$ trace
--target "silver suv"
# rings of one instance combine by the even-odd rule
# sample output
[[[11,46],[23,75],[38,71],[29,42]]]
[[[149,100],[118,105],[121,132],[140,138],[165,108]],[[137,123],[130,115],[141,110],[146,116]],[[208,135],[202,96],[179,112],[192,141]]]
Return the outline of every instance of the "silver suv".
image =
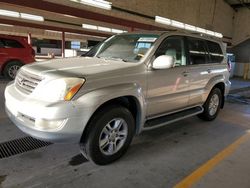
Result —
[[[228,93],[230,85],[225,49],[222,43],[204,36],[179,32],[154,32],[150,33],[129,33],[112,36],[88,52],[85,57],[59,59],[23,66],[18,73],[16,79],[7,86],[5,91],[6,105],[6,111],[11,120],[24,132],[36,138],[52,142],[68,142],[79,143],[82,154],[95,163],[101,165],[108,164],[121,157],[127,150],[134,135],[155,128],[192,116],[197,115],[201,118],[208,121],[215,119],[224,104],[224,98]]]

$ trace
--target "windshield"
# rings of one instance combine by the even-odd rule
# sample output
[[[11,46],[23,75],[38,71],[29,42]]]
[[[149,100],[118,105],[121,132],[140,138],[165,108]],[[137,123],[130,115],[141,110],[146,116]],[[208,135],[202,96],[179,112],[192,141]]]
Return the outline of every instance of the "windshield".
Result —
[[[138,62],[146,53],[151,47],[159,36],[160,35],[144,34],[124,34],[122,35],[116,35],[111,37],[103,42],[92,48],[86,56],[94,56],[99,58],[112,59],[122,60],[126,62],[128,61],[131,62]]]

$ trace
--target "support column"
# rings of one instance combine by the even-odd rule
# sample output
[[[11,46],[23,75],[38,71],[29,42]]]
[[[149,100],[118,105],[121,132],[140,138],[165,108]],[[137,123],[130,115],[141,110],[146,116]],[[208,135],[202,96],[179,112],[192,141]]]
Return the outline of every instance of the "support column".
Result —
[[[62,52],[62,58],[66,57],[65,56],[65,33],[63,30],[62,35],[62,50],[61,48]]]
[[[28,33],[28,44],[32,45],[31,33]]]
[[[134,27],[132,27],[128,29],[128,32],[133,32],[135,30]]]

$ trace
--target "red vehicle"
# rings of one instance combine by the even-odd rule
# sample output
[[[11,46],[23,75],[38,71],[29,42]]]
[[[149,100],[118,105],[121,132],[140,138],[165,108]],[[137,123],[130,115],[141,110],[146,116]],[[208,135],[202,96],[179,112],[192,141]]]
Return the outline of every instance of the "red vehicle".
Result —
[[[25,38],[18,37],[5,35],[0,35],[0,70],[2,75],[9,79],[14,79],[17,71],[22,65],[31,63],[35,61],[35,52],[29,44]]]

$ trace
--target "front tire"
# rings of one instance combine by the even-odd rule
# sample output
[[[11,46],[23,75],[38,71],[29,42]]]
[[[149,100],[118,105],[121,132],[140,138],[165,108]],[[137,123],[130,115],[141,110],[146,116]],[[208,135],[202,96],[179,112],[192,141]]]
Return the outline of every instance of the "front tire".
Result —
[[[120,106],[109,106],[102,109],[94,115],[93,119],[89,123],[87,131],[86,140],[83,144],[87,156],[90,160],[99,165],[105,165],[113,162],[123,156],[127,150],[133,138],[135,130],[135,121],[132,114],[127,108]]]
[[[198,115],[198,117],[206,121],[210,121],[214,120],[217,116],[220,110],[222,101],[222,94],[220,89],[218,88],[214,88],[210,93],[204,105],[203,104],[204,109],[203,113]]]

